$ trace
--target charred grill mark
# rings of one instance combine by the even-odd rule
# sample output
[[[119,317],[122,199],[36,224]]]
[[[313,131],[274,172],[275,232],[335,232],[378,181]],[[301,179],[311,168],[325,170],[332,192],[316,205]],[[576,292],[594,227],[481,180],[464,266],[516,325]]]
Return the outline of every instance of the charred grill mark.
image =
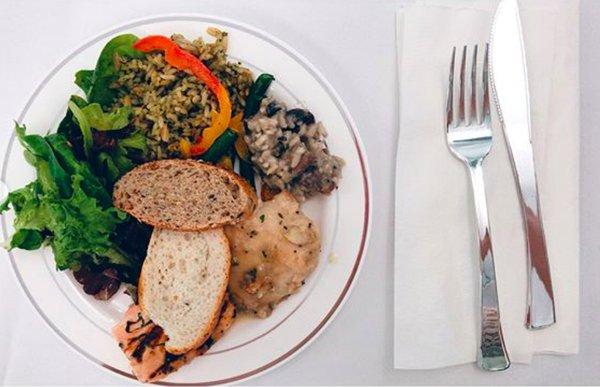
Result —
[[[167,337],[162,328],[154,323],[137,310],[129,314],[117,329],[121,329],[130,334],[127,338],[118,343],[128,358],[135,373],[139,373],[145,381],[156,381],[177,370],[188,363],[197,356],[201,356],[208,351],[231,325],[231,320],[235,315],[235,309],[227,294],[221,308],[219,322],[210,336],[201,346],[182,354],[173,354],[165,351],[165,344]],[[143,369],[146,362],[150,364],[160,364],[154,369]]]
[[[222,316],[225,311],[227,308],[229,304],[228,300],[226,299],[223,303],[221,308],[220,315]],[[226,297],[227,299],[227,296]]]
[[[207,349],[210,349],[215,342],[215,340],[211,337],[209,337],[203,345],[207,347]]]
[[[138,317],[136,320],[132,321],[127,321],[126,324],[125,330],[127,333],[131,333],[140,329],[152,323],[152,321],[150,320],[145,320],[140,312],[139,314],[138,312]],[[135,327],[135,324],[139,324],[137,323],[141,324],[137,327]],[[134,327],[134,329],[130,328]]]
[[[186,354],[177,355],[166,352],[165,359],[162,365],[150,375],[150,379],[154,378],[160,374],[167,374],[177,370],[177,368],[173,367],[172,363],[173,363],[183,358]]]
[[[147,347],[148,347],[157,339],[163,334],[162,328],[158,326],[154,326],[149,333],[138,336],[139,340],[139,343],[133,352],[131,356],[139,362],[141,362],[143,354]]]

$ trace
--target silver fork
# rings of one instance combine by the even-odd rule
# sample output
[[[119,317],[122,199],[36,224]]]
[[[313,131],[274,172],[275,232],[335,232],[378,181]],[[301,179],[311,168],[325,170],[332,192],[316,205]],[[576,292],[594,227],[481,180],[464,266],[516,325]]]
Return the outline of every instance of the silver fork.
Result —
[[[478,356],[478,364],[482,369],[490,371],[500,371],[510,367],[510,361],[505,347],[501,325],[493,254],[490,233],[482,164],[491,149],[492,139],[489,92],[488,87],[488,48],[486,44],[480,88],[477,81],[477,59],[478,45],[473,48],[470,82],[470,92],[468,96],[465,76],[467,65],[467,45],[463,48],[460,66],[460,77],[458,111],[458,116],[455,120],[454,99],[454,70],[456,58],[456,46],[453,50],[450,70],[446,114],[447,142],[453,154],[467,165],[470,174],[478,224],[481,282],[481,335]],[[479,102],[477,89],[481,89],[482,94],[481,103]],[[467,103],[469,108],[467,113]]]

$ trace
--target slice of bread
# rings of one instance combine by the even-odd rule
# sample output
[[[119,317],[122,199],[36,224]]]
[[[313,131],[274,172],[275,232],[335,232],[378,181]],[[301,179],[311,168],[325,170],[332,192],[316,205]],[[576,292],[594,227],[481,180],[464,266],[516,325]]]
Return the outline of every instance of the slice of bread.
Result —
[[[246,181],[233,172],[194,160],[171,159],[151,162],[142,165],[127,173],[116,183],[113,194],[114,205],[143,222],[159,228],[184,231],[199,231],[236,223],[251,216],[257,204],[256,194]]]
[[[142,310],[152,321],[162,327],[169,340],[164,344],[167,351],[174,354],[181,354],[198,347],[208,339],[219,319],[229,278],[231,256],[228,241],[222,229],[214,229],[201,232],[183,232],[155,228],[150,241],[146,258],[143,264],[138,286],[139,303]]]

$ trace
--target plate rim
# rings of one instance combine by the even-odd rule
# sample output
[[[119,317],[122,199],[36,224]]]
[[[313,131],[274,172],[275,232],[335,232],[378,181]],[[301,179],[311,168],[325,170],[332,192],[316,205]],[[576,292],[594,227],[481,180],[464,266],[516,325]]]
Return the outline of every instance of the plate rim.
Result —
[[[206,22],[214,22],[238,28],[270,43],[287,53],[318,81],[340,111],[350,130],[349,131],[356,149],[361,171],[363,190],[365,197],[362,234],[354,264],[351,273],[335,303],[311,332],[297,344],[275,359],[253,370],[226,379],[204,382],[186,382],[182,383],[161,381],[154,384],[172,386],[189,386],[239,383],[257,377],[286,363],[296,356],[320,336],[337,315],[348,299],[354,287],[362,269],[369,244],[372,225],[372,189],[369,164],[366,152],[355,122],[341,97],[320,71],[305,57],[297,51],[292,46],[262,29],[234,19],[205,13],[183,12],[185,13],[159,13],[138,18],[114,25],[94,35],[72,49],[58,61],[37,85],[29,97],[18,117],[18,122],[21,123],[33,102],[52,77],[68,62],[88,47],[125,29],[155,22],[163,22],[171,20],[200,20]],[[13,254],[7,251],[13,275],[29,302],[52,332],[62,340],[73,351],[97,366],[128,380],[138,381],[132,373],[124,372],[99,360],[73,342],[57,328],[41,309],[25,286],[16,266]],[[13,131],[8,142],[2,166],[0,182],[4,180],[8,171],[9,152],[13,147],[16,137]],[[1,221],[4,238],[8,238],[6,214],[2,214]]]

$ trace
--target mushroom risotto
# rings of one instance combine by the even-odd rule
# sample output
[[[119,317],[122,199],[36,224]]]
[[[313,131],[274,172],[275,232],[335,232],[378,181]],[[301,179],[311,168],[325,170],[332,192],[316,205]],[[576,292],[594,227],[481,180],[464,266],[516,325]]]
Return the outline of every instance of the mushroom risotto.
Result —
[[[316,122],[312,113],[306,109],[296,108],[288,110],[284,104],[271,98],[266,98],[262,101],[259,111],[253,116],[246,120],[246,139],[254,166],[259,170],[263,183],[274,191],[289,190],[299,201],[303,201],[319,193],[327,194],[336,189],[341,176],[341,170],[344,165],[343,159],[330,153],[325,141],[327,133],[325,128],[321,122]]]

